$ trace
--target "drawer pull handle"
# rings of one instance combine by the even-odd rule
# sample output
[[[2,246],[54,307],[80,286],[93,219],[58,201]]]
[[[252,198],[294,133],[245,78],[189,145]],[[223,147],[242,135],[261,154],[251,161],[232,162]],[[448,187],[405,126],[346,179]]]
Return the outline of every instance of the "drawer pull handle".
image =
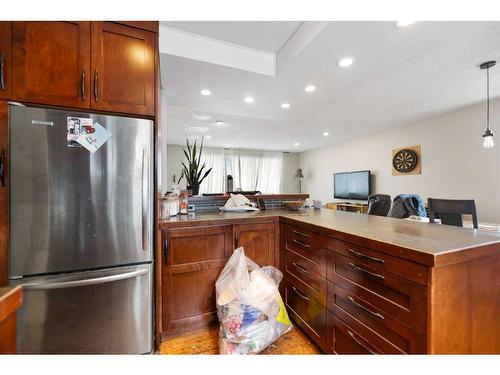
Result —
[[[294,262],[292,264],[296,269],[305,274],[309,274],[310,272],[304,267]]]
[[[303,243],[295,239],[293,239],[293,243],[294,242],[299,245],[307,248],[309,248],[312,246]]]
[[[366,274],[370,276],[384,281],[385,277],[379,274],[374,273],[362,268],[357,266],[350,262],[349,261],[349,266],[354,269]]]
[[[310,299],[306,296],[300,293],[296,288],[292,286],[293,291],[301,298],[307,301],[310,301]]]
[[[350,296],[348,296],[349,301],[357,307],[364,311],[369,313],[378,318],[383,320],[385,319],[383,315],[380,314],[369,309],[356,301]]]
[[[357,257],[369,260],[380,263],[385,263],[385,260],[377,258],[372,257],[355,251],[351,249],[347,249],[351,254]]]
[[[364,344],[356,338],[354,334],[352,332],[348,331],[347,332],[352,339],[354,341],[359,345],[372,354],[377,354],[374,352]]]
[[[300,235],[304,237],[310,238],[309,237],[311,236],[305,233],[294,230],[291,231],[294,233]]]

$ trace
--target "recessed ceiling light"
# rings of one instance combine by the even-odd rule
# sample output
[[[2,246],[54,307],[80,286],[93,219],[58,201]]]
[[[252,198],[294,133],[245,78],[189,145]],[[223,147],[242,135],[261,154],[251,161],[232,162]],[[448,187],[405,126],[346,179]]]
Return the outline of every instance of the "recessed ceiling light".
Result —
[[[416,21],[402,20],[400,21],[396,21],[394,22],[394,26],[397,28],[402,28],[407,27],[413,24]]]
[[[323,136],[328,136],[329,134],[329,132],[323,132]]]
[[[244,102],[246,103],[250,103],[249,104],[254,102],[254,98],[250,96],[248,96],[244,98]]]
[[[297,146],[301,145],[300,144],[299,142],[296,142],[292,145]]]
[[[309,85],[307,86],[306,86],[304,90],[309,93],[313,92],[314,90],[315,92],[316,87],[313,85]]]
[[[217,120],[215,123],[215,126],[223,126],[227,124],[220,120]]]
[[[209,120],[212,118],[208,115],[202,115],[198,114],[194,114],[192,115],[193,119],[203,121]]]
[[[353,61],[354,60],[350,57],[345,57],[347,58],[342,58],[338,63],[339,67],[348,67],[352,65]]]
[[[205,138],[207,139],[211,139],[211,136],[210,135],[206,135]]]
[[[204,96],[208,96],[211,95],[211,91],[207,89],[202,89],[200,92],[200,94]]]
[[[281,108],[286,109],[290,108],[290,104],[288,103],[283,103],[282,105],[281,103]]]

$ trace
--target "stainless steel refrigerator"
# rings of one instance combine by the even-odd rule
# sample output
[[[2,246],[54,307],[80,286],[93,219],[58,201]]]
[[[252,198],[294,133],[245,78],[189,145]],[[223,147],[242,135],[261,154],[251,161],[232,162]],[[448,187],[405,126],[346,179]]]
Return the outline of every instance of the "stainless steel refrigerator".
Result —
[[[18,353],[148,353],[152,351],[152,255],[153,185],[152,181],[153,123],[149,120],[9,105],[9,169],[10,173],[9,200],[9,269],[10,285],[23,285],[24,304],[18,315]],[[111,133],[111,137],[94,153],[68,142],[68,118],[90,119]]]

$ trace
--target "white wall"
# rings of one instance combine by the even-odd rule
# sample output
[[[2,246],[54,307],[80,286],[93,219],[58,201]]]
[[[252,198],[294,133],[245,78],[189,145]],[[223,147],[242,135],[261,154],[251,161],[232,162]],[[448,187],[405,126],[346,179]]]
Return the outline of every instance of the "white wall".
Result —
[[[421,195],[425,201],[428,197],[458,199],[476,199],[479,221],[500,223],[500,99],[491,103],[492,130],[497,132],[495,148],[487,150],[482,147],[482,134],[485,129],[485,103],[475,105],[417,122],[413,124],[360,138],[347,142],[305,152],[300,155],[300,164],[305,177],[303,188],[313,198],[328,202],[333,201],[333,173],[337,172],[370,169],[375,176],[372,182],[372,191],[378,193],[386,193],[392,196],[402,193],[416,193]],[[415,145],[421,144],[421,159],[422,171],[421,175],[392,176],[391,161],[393,148]]]
[[[164,191],[170,189],[172,184],[172,178],[174,173],[178,179],[181,173],[181,162],[184,161],[185,157],[183,153],[183,146],[173,145],[166,145],[166,159],[164,162],[163,168],[166,174],[163,174],[163,183],[162,190]],[[300,157],[298,153],[283,153],[283,161],[282,176],[281,193],[299,193],[299,188],[298,182],[294,177],[300,162]],[[185,182],[184,179],[181,183],[181,188],[185,188]],[[208,146],[206,149],[210,149]]]

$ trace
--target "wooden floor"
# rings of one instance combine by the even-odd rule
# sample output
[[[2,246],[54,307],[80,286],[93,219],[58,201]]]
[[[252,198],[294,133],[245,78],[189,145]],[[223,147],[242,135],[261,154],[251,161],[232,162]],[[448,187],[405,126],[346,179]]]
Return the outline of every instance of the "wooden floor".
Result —
[[[209,329],[165,340],[160,347],[160,354],[187,354],[191,355],[196,354],[219,354],[218,343],[218,339],[219,327]],[[319,350],[297,327],[293,327],[292,330],[281,337],[262,352],[261,354],[320,354]]]

